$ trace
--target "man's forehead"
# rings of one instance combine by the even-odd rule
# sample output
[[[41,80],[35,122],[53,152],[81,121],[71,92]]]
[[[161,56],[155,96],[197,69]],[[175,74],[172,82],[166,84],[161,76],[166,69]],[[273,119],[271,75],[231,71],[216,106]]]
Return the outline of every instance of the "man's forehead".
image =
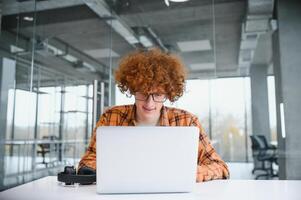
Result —
[[[158,93],[162,93],[160,94],[165,93],[165,89],[162,87],[154,87],[152,88],[147,91],[143,91],[143,93],[147,94]]]

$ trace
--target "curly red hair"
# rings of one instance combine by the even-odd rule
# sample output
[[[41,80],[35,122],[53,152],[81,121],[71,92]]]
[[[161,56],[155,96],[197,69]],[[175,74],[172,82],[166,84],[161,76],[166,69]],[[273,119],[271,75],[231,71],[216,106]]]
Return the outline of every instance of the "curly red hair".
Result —
[[[176,101],[180,97],[182,96],[185,88],[185,81],[187,72],[185,67],[179,57],[163,52],[156,48],[147,51],[143,51],[139,50],[129,54],[122,59],[119,64],[119,68],[115,72],[115,80],[119,88],[122,93],[129,93],[133,95],[138,91],[147,94],[154,89],[162,89],[165,94],[166,94],[168,99],[172,102]]]

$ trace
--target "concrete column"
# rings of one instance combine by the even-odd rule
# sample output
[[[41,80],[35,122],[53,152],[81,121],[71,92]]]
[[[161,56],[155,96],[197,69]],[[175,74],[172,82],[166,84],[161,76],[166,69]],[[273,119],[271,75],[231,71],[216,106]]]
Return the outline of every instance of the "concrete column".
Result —
[[[0,1],[0,34],[1,36],[1,32],[2,20],[2,1]]]
[[[280,154],[280,179],[301,179],[301,134],[300,130],[301,118],[301,91],[300,87],[301,83],[301,25],[300,21],[301,17],[301,0],[278,0],[276,6],[276,13],[278,21],[278,30],[273,37],[273,57],[275,69],[276,87],[277,94],[276,98],[277,112],[277,118],[278,126],[277,130],[278,146]],[[283,113],[280,109],[281,104],[283,105]],[[281,125],[281,120],[284,122]]]
[[[4,143],[6,139],[7,117],[7,113],[8,95],[9,89],[10,89],[14,88],[15,72],[16,67],[14,66],[16,65],[15,61],[5,58],[0,57],[0,131],[1,129],[0,136],[0,192],[3,187],[4,187],[3,180],[4,182],[5,167],[4,169],[5,163],[4,164],[5,152],[5,147]]]
[[[253,135],[265,135],[268,141],[270,141],[271,136],[270,136],[269,113],[268,99],[267,76],[267,65],[254,65],[254,64],[250,67],[251,83],[251,89],[252,111],[252,129]]]
[[[281,77],[280,74],[281,74],[280,67],[280,55],[279,48],[278,31],[275,31],[272,36],[273,36],[273,63],[274,67],[275,85],[276,108],[277,128],[277,137],[278,147],[277,145],[278,151],[278,159],[279,169],[278,173],[279,175],[279,179],[285,180],[286,178],[285,168],[286,170],[285,163],[285,143],[284,139],[281,135],[281,129],[280,104],[282,101]]]

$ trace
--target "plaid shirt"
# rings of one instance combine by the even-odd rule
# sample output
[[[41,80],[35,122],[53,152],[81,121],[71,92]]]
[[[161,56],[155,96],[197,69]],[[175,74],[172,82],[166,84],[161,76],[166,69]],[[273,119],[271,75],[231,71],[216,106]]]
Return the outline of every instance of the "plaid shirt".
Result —
[[[186,111],[174,108],[163,106],[161,110],[161,113],[159,121],[160,126],[197,126],[200,131],[198,153],[198,164],[197,181],[205,181],[215,179],[225,179],[229,177],[229,173],[227,165],[225,163],[216,152],[212,146],[210,142],[196,116],[193,115]],[[88,148],[86,152],[82,158],[79,164],[79,168],[82,168],[83,166],[91,168],[95,170],[96,168],[96,128],[100,126],[136,126],[135,113],[136,109],[135,105],[124,105],[122,106],[117,106],[113,107],[108,110],[102,115],[95,128]]]

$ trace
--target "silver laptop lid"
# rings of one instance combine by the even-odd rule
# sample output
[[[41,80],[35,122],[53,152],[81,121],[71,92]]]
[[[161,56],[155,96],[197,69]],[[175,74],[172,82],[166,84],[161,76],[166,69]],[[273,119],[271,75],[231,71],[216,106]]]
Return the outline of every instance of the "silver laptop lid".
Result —
[[[111,127],[99,127],[97,130],[97,186],[97,193],[148,193],[171,192],[191,192],[196,181],[198,143],[199,131],[197,127]]]

